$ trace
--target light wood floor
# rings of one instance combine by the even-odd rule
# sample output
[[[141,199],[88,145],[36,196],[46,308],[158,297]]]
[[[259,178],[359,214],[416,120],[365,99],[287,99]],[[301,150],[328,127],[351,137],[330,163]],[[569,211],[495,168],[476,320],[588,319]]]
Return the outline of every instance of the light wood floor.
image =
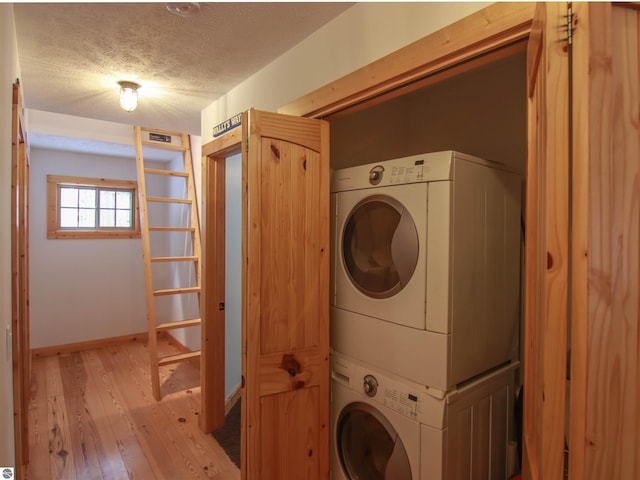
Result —
[[[199,369],[187,362],[161,368],[162,399],[159,403],[152,398],[147,347],[139,342],[63,355],[33,359],[33,383],[29,415],[30,462],[28,480],[77,479],[93,479],[187,480],[198,479],[238,480],[240,473],[211,435],[203,434],[198,427],[198,413],[200,405]],[[174,348],[166,341],[159,341],[159,350],[168,354]]]

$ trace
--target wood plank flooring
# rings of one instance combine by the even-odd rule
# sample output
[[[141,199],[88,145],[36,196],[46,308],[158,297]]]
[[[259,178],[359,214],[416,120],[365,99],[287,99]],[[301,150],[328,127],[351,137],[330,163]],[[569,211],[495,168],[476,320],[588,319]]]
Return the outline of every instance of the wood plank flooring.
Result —
[[[230,460],[212,436],[202,433],[197,426],[200,404],[199,368],[190,363],[161,367],[162,401],[156,402],[152,396],[148,350],[145,343],[131,342],[125,344],[81,352],[33,359],[31,400],[29,410],[29,437],[30,459],[27,478],[31,480],[94,479],[186,480],[197,479],[240,480],[240,471]],[[158,350],[164,355],[180,352],[165,339],[159,339]]]

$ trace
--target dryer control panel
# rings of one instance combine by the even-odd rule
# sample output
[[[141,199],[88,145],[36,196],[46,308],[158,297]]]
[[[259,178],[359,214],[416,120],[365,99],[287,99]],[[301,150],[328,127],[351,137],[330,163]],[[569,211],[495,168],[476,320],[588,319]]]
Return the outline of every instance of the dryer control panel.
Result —
[[[391,165],[389,173],[389,184],[403,184],[423,181],[425,176],[425,163],[424,159],[417,159],[412,163],[408,163],[405,165],[400,164],[398,165]]]
[[[426,168],[424,159],[417,159],[412,162],[399,162],[388,164],[386,168],[382,164],[378,164],[372,167],[369,171],[369,183],[373,186],[379,185],[384,181],[384,185],[404,184],[413,183],[424,181]]]
[[[331,192],[335,192],[426,182],[452,180],[453,174],[452,167],[455,158],[464,154],[453,151],[442,151],[410,156],[336,170],[332,173]]]

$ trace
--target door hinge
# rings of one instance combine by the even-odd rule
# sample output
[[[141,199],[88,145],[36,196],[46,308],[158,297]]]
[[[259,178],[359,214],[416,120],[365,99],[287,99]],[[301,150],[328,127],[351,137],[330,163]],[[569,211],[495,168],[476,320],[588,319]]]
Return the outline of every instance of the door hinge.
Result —
[[[577,24],[577,15],[573,13],[571,4],[569,4],[567,10],[567,15],[564,16],[566,22],[564,26],[564,30],[566,31],[566,40],[568,46],[572,45],[573,38],[575,29]]]
[[[249,139],[247,138],[245,142],[245,151],[248,152],[249,150]]]

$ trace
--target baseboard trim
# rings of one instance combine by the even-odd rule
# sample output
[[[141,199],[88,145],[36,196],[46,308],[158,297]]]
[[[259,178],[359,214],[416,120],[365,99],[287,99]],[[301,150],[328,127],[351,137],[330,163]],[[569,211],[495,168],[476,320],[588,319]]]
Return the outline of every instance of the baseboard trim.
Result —
[[[170,344],[174,346],[180,353],[187,353],[193,351],[187,347],[173,335],[168,331],[162,331],[158,333],[158,338],[164,337],[168,340]],[[186,361],[195,367],[199,367],[200,363],[200,357],[192,359]]]
[[[227,399],[225,402],[225,415],[227,415],[231,409],[237,402],[241,397],[242,392],[241,389],[241,385],[238,385],[238,386]]]
[[[32,349],[32,357],[37,358],[58,355],[62,355],[100,348],[132,342],[148,342],[148,332],[133,334],[94,340],[37,348]]]
[[[188,348],[173,335],[167,331],[161,331],[157,334],[159,338],[165,338],[175,347],[182,353],[186,353],[192,351]]]

